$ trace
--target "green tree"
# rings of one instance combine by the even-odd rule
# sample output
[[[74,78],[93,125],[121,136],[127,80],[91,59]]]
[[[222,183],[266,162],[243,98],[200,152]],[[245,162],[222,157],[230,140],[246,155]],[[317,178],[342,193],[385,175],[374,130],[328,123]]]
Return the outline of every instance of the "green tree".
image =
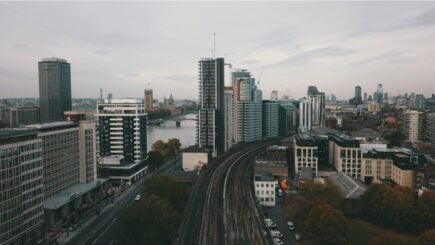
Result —
[[[147,193],[157,195],[163,199],[167,199],[170,203],[178,212],[182,213],[185,203],[187,199],[187,188],[185,184],[178,182],[172,177],[168,175],[164,174],[160,174],[151,178],[151,180],[145,186],[145,190]]]
[[[343,216],[341,212],[335,209],[330,205],[324,202],[319,202],[312,207],[305,219],[304,224],[304,228],[313,238],[318,239],[321,244],[346,244],[349,242],[350,238],[349,228],[347,223],[347,219]]]
[[[389,212],[390,206],[392,202],[392,188],[384,184],[371,184],[367,189],[361,197],[360,202],[361,211],[364,217],[369,221],[375,224],[383,225],[385,226],[390,223],[385,219],[385,215]]]
[[[170,149],[171,153],[172,154],[173,154],[180,149],[181,145],[180,140],[177,138],[171,138],[173,139],[169,139],[167,144],[169,149]]]
[[[148,154],[148,165],[150,169],[150,170],[154,170],[161,166],[164,161],[164,159],[162,155],[157,151],[150,151]]]
[[[435,191],[425,191],[420,197],[418,201],[418,210],[420,213],[421,218],[426,229],[430,228],[435,227]]]
[[[154,142],[152,146],[152,151],[154,151],[158,152],[165,158],[169,155],[169,151],[168,146],[165,142],[161,140],[158,140]]]
[[[323,201],[336,208],[338,208],[342,202],[343,200],[343,196],[341,191],[338,186],[336,186],[332,181],[328,180],[324,183],[326,184],[312,182],[307,184],[305,188],[305,197],[311,201]]]
[[[418,244],[421,245],[431,245],[435,244],[435,228],[431,228],[433,229],[428,230],[420,235],[418,238]]]
[[[170,204],[168,200],[162,199],[155,195],[145,195],[141,200],[128,208],[117,224],[116,228],[119,236],[116,240],[115,244],[124,245],[139,245],[170,244],[176,235],[178,226],[180,222],[180,216]]]
[[[384,232],[373,238],[370,242],[371,245],[414,245],[415,243],[415,239],[411,237],[406,236],[393,232]]]

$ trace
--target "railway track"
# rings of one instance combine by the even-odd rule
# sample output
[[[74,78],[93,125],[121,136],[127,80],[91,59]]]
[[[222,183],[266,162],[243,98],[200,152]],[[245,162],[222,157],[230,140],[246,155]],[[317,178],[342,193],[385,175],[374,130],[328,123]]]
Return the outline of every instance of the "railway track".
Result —
[[[245,145],[222,155],[209,164],[205,170],[203,170],[194,186],[192,188],[183,215],[183,220],[180,228],[178,238],[174,244],[184,244],[188,245],[195,244],[270,244],[263,233],[262,218],[259,213],[255,203],[252,181],[252,161],[257,154],[265,150],[266,146],[273,143],[273,140],[269,140]]]

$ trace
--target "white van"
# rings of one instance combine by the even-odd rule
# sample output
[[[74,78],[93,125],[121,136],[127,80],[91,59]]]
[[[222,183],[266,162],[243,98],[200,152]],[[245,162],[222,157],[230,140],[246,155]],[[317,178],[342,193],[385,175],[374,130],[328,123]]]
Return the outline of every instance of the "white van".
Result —
[[[270,231],[272,238],[282,238],[283,236],[283,235],[280,231],[276,230],[270,230]]]

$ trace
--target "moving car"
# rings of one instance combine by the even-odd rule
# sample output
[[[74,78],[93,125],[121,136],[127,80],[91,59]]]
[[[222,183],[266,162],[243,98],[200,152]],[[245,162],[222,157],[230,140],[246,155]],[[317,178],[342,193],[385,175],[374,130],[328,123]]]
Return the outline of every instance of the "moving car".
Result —
[[[292,221],[288,221],[286,222],[289,230],[291,231],[295,230],[295,227],[293,222]]]
[[[272,238],[276,238],[280,239],[284,237],[282,233],[280,231],[276,230],[270,230],[270,231]]]
[[[296,241],[300,241],[302,238],[300,234],[298,233],[294,233],[294,238]]]
[[[141,199],[141,195],[136,195],[134,199],[135,201],[139,201]]]
[[[282,241],[278,238],[273,238],[274,245],[284,245],[284,242]]]
[[[267,228],[274,228],[278,227],[276,225],[271,219],[267,218],[265,219],[264,219],[266,227]]]

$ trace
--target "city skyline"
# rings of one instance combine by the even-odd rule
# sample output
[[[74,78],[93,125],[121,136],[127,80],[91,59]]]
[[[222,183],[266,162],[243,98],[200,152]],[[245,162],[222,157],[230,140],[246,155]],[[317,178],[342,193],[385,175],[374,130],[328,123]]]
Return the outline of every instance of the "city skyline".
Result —
[[[212,57],[213,33],[217,33],[216,57],[223,57],[236,68],[248,69],[256,79],[260,81],[259,87],[266,95],[279,88],[279,95],[287,94],[296,99],[305,96],[307,86],[314,85],[327,94],[333,94],[342,99],[350,98],[355,86],[360,85],[369,95],[376,91],[377,84],[382,82],[385,91],[392,95],[403,94],[409,92],[423,93],[426,97],[433,93],[433,77],[435,73],[430,66],[435,54],[432,45],[435,35],[435,3],[214,3],[117,3],[0,3],[0,30],[8,35],[2,38],[0,51],[0,98],[25,97],[38,97],[38,77],[37,60],[53,56],[68,60],[71,64],[72,98],[97,98],[102,87],[105,94],[110,92],[116,97],[142,97],[143,89],[152,87],[156,97],[160,99],[172,92],[180,99],[196,99],[197,83],[197,60],[203,57]],[[227,70],[226,86],[230,82]],[[60,10],[68,7],[68,12]]]

